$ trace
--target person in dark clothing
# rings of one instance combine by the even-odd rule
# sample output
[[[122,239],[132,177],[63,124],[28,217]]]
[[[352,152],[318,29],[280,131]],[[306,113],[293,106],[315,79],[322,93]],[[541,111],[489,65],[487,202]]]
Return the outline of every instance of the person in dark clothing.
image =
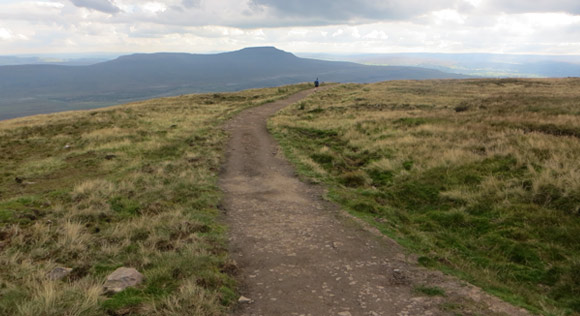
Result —
[[[319,86],[319,81],[317,77],[316,80],[314,82],[315,88],[318,88]]]

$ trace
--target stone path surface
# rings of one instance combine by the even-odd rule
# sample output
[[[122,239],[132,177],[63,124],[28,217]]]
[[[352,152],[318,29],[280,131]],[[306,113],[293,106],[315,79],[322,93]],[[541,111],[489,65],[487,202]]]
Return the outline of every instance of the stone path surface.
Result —
[[[324,192],[321,187],[301,182],[296,176],[293,168],[285,159],[266,127],[266,119],[282,108],[298,101],[314,91],[308,90],[293,95],[286,99],[247,110],[228,122],[226,128],[231,136],[226,153],[227,159],[220,178],[220,185],[225,192],[224,207],[229,228],[232,256],[238,263],[242,294],[247,299],[234,308],[233,315],[309,315],[313,316],[330,315],[348,316],[369,315],[529,315],[525,311],[486,294],[478,288],[437,272],[417,266],[414,256],[407,255],[399,245],[348,215],[337,206],[323,199]],[[416,290],[420,286],[441,288],[445,296],[427,296]]]

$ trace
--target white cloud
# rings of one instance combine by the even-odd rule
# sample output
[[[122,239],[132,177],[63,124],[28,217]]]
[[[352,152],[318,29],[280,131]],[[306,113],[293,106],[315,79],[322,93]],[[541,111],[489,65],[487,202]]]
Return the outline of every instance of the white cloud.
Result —
[[[0,27],[0,40],[5,41],[25,41],[29,38],[26,35],[22,34],[16,34],[12,31],[8,29]]]
[[[154,14],[161,13],[167,11],[167,7],[165,4],[158,2],[148,2],[143,5],[143,11],[148,12],[146,13]]]
[[[375,29],[368,33],[363,36],[364,39],[381,40],[386,40],[390,37],[384,32],[386,31],[380,31]]]
[[[39,1],[35,1],[33,2],[29,2],[32,4],[39,7],[49,8],[53,8],[60,9],[64,7],[64,6],[62,3],[58,2],[47,2]]]
[[[16,21],[39,21],[39,22],[58,19],[58,17],[65,5],[61,3],[55,2],[29,1],[10,1],[4,3],[0,2],[0,18],[3,22],[15,20]]]
[[[464,24],[466,19],[465,15],[461,14],[455,10],[449,9],[445,9],[443,10],[435,11],[431,13],[432,16],[435,23],[439,25],[445,23],[449,23]]]
[[[580,16],[575,14],[577,0],[538,0],[538,6],[527,5],[528,1],[518,0],[512,2],[496,0],[447,0],[426,2],[417,0],[356,0],[323,0],[303,5],[305,0],[146,0],[62,0],[28,1],[2,0],[0,4],[0,39],[2,43],[2,54],[15,53],[68,52],[137,52],[170,51],[210,52],[238,49],[246,46],[273,45],[290,51],[363,52],[437,51],[442,52],[495,52],[578,53],[580,44]]]
[[[288,31],[288,36],[293,37],[304,37],[310,32],[308,29],[304,28],[295,28]]]
[[[8,40],[12,39],[13,36],[11,32],[4,28],[0,28],[0,39],[3,40]]]
[[[484,1],[482,0],[465,0],[466,2],[475,7],[477,7]]]

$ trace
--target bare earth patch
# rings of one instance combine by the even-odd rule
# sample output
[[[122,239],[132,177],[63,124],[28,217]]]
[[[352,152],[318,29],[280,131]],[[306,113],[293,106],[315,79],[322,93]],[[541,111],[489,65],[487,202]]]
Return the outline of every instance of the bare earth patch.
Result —
[[[526,311],[508,304],[487,294],[475,287],[441,273],[418,266],[413,255],[408,255],[402,247],[348,215],[337,206],[323,199],[324,191],[320,186],[303,183],[296,177],[293,167],[286,161],[266,126],[266,119],[285,106],[296,102],[314,91],[310,90],[298,93],[286,99],[244,111],[228,123],[226,127],[231,136],[227,149],[227,160],[220,179],[220,185],[225,193],[224,205],[230,230],[230,240],[233,256],[240,268],[239,277],[242,284],[242,294],[249,302],[240,303],[234,311],[234,315],[444,315],[529,315]]]

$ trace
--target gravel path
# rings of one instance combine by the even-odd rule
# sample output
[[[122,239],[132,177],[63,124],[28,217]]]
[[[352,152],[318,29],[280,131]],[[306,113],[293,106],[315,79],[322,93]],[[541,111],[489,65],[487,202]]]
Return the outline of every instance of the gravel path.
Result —
[[[337,206],[323,199],[324,192],[321,187],[301,182],[295,175],[294,169],[285,159],[266,127],[266,119],[282,108],[298,101],[314,91],[308,90],[296,94],[286,99],[244,111],[227,123],[226,128],[231,135],[226,154],[227,160],[220,178],[220,185],[225,192],[224,207],[230,231],[231,254],[238,264],[242,295],[250,301],[238,303],[233,315],[338,315],[342,316],[373,315],[529,315],[521,309],[514,307],[486,294],[477,288],[436,271],[432,271],[418,266],[414,257],[406,254],[400,246],[347,214]],[[445,292],[445,296],[427,296],[417,291],[418,287],[438,287]]]

